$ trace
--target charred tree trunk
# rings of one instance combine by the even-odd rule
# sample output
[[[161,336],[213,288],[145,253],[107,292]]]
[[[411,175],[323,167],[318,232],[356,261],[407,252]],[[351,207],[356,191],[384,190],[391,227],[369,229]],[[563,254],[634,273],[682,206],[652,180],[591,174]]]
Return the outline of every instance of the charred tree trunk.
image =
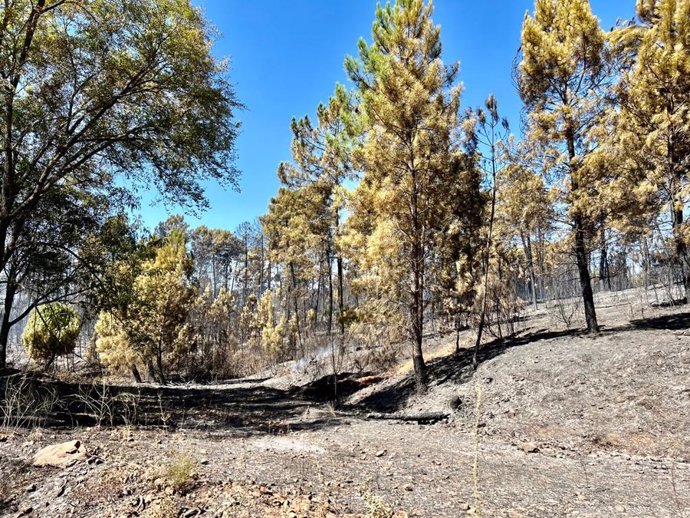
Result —
[[[0,323],[0,371],[6,367],[8,340],[9,342],[9,335],[12,325],[11,318],[11,314],[17,287],[15,282],[13,272],[14,270],[11,266],[9,272],[5,289],[4,304],[2,314],[2,319]]]
[[[304,347],[301,334],[299,314],[299,307],[297,295],[297,285],[294,265],[291,261],[289,264],[292,282],[292,294],[295,317],[298,345],[302,357],[306,356],[305,355]]]
[[[142,382],[142,378],[136,365],[137,364],[132,364],[130,368],[134,379],[136,383],[141,384]]]
[[[483,260],[483,290],[479,321],[473,354],[472,365],[475,370],[478,364],[478,351],[480,347],[485,323],[487,308],[490,258],[493,236],[493,228],[495,216],[496,198],[497,192],[496,175],[495,151],[492,144],[491,154],[492,158],[491,162],[492,166],[491,172],[492,182],[492,192],[488,233]]]
[[[573,220],[574,224],[575,240],[575,254],[584,306],[584,309],[587,331],[591,333],[598,333],[599,329],[593,297],[593,291],[591,285],[591,278],[588,265],[588,259],[586,250],[585,233],[584,224],[580,215],[576,215]]]
[[[602,215],[600,219],[599,238],[600,257],[599,258],[599,275],[600,291],[611,290],[611,283],[610,270],[608,256],[608,249],[606,235],[605,217]]]
[[[538,300],[536,279],[533,256],[531,241],[529,234],[521,234],[527,265],[527,270],[529,277],[530,293],[534,310],[538,310]]]
[[[416,388],[419,393],[424,393],[427,389],[427,378],[425,361],[423,357],[424,291],[424,255],[423,240],[424,232],[419,217],[419,198],[416,171],[411,170],[413,190],[410,201],[411,208],[413,236],[411,249],[412,285],[410,307],[410,316],[413,342],[412,347],[412,356],[414,369]]]
[[[338,288],[338,314],[339,318],[340,330],[342,336],[345,332],[344,307],[344,294],[343,269],[343,264],[342,259],[339,255],[337,258],[337,266]]]
[[[149,382],[156,382],[155,368],[153,363],[153,359],[149,357],[146,361],[147,371],[147,377]]]
[[[591,285],[591,278],[589,268],[589,260],[586,247],[586,241],[584,220],[582,215],[579,211],[575,211],[573,218],[573,228],[575,241],[574,248],[579,277],[580,286],[583,300],[584,309],[587,331],[590,333],[598,333],[599,329],[593,296],[593,291]],[[571,189],[573,193],[577,193],[579,186],[575,164],[576,153],[574,133],[570,124],[569,125],[566,136],[569,157]]]

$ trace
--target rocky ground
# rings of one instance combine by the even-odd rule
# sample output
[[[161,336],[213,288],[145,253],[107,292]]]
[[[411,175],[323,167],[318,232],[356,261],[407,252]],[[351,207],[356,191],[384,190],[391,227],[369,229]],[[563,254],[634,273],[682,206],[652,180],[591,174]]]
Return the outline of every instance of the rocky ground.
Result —
[[[77,417],[75,426],[47,422],[41,427],[2,430],[0,437],[0,515],[36,517],[395,517],[690,517],[690,314],[681,308],[643,308],[633,298],[618,297],[599,301],[603,333],[595,339],[555,325],[550,309],[529,314],[515,340],[485,346],[477,372],[471,371],[469,349],[430,361],[431,389],[424,397],[413,395],[411,378],[405,368],[392,369],[382,381],[352,393],[343,408],[336,411],[304,390],[281,390],[271,386],[271,380],[247,380],[214,386],[114,388],[106,400],[132,417],[110,425],[107,411],[100,427]],[[78,440],[82,452],[61,467],[33,466],[34,456],[43,446]],[[437,416],[429,421],[415,419],[427,415]]]

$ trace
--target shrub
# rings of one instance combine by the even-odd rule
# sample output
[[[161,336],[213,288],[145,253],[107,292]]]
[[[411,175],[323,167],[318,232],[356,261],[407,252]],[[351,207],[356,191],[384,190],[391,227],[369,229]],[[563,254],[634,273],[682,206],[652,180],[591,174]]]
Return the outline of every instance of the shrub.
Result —
[[[30,315],[22,336],[22,342],[25,349],[31,359],[50,362],[57,356],[67,355],[74,351],[76,341],[81,329],[81,319],[75,310],[69,305],[62,303],[52,303],[40,306],[33,310]]]
[[[189,483],[193,479],[198,463],[193,457],[185,454],[181,455],[178,455],[169,462],[165,469],[165,477],[174,490],[179,490]]]
[[[126,333],[122,326],[118,323],[111,313],[105,312],[101,312],[95,325],[95,339],[96,350],[100,360],[110,371],[114,372],[123,373],[128,371],[132,365],[137,363],[138,357],[136,353],[131,346]]]

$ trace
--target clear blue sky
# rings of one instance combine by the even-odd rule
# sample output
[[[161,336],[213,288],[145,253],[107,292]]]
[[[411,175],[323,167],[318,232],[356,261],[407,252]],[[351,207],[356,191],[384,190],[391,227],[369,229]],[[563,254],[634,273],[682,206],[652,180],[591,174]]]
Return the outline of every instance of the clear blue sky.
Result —
[[[220,32],[213,51],[219,58],[228,57],[232,63],[230,73],[238,98],[248,107],[237,115],[243,124],[237,145],[238,165],[242,172],[240,193],[224,190],[210,183],[205,189],[211,206],[199,219],[188,217],[190,224],[233,230],[241,221],[250,221],[266,212],[268,201],[278,190],[276,171],[279,162],[290,159],[290,121],[293,116],[313,115],[318,102],[326,101],[333,91],[336,82],[347,82],[342,63],[346,55],[356,53],[358,39],[363,36],[368,42],[377,0],[192,0]],[[509,118],[513,131],[519,131],[520,101],[511,80],[511,66],[518,47],[521,24],[525,12],[533,9],[533,0],[435,0],[434,23],[441,24],[445,62],[461,61],[460,80],[464,83],[463,107],[478,106],[490,92],[497,96],[501,112]],[[630,18],[634,12],[635,0],[592,0],[592,7],[605,29],[611,28],[619,17]],[[168,209],[159,204],[152,206],[147,196],[142,203],[141,213],[144,223],[150,227],[167,217]],[[172,207],[170,213],[180,212]]]

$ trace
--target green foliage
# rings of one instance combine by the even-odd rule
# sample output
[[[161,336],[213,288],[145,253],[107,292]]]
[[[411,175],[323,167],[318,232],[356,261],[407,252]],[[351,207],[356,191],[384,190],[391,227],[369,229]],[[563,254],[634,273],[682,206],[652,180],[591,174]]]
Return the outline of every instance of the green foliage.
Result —
[[[5,312],[11,312],[14,299],[22,287],[30,287],[32,306],[54,298],[54,293],[68,291],[81,282],[82,269],[98,272],[77,254],[83,249],[85,239],[114,208],[132,208],[139,188],[156,187],[165,198],[192,209],[206,206],[201,182],[208,179],[230,186],[237,186],[234,146],[238,131],[235,113],[240,107],[227,76],[227,65],[211,55],[212,31],[202,14],[189,0],[127,0],[47,1],[9,0],[0,9],[0,76],[4,79],[0,110],[5,121],[0,130],[2,189],[0,193],[0,269],[8,272]],[[8,329],[15,321],[3,324],[0,347],[0,366],[4,365]]]
[[[30,358],[34,360],[51,362],[57,356],[63,356],[69,354],[73,351],[81,329],[81,319],[72,306],[62,303],[51,303],[39,307],[31,312],[22,336],[22,343]]]

